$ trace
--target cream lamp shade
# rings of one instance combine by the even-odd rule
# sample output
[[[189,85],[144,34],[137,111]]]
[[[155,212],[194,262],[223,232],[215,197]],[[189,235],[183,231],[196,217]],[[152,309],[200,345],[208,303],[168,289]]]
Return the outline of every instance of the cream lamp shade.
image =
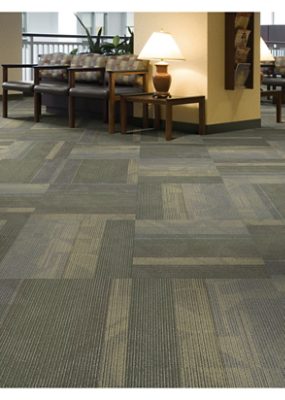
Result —
[[[266,44],[262,37],[260,39],[260,62],[263,63],[274,62],[275,60],[270,50]]]
[[[169,33],[162,31],[158,32],[154,32],[150,37],[146,43],[138,56],[139,59],[156,60],[161,60],[156,63],[156,73],[153,77],[153,81],[154,87],[156,91],[154,95],[157,97],[169,97],[170,95],[169,90],[171,82],[171,77],[167,71],[168,63],[164,60],[185,60],[172,35]]]

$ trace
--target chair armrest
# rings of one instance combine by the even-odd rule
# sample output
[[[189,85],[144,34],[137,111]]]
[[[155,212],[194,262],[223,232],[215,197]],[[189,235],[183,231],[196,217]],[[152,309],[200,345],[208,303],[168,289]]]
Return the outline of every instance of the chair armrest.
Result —
[[[145,70],[108,70],[105,72],[109,73],[109,88],[110,96],[111,98],[115,98],[115,78],[116,74],[133,75],[141,75],[143,78],[143,87],[145,92],[147,92],[147,80],[148,70],[143,69]]]
[[[101,72],[105,71],[105,67],[72,67],[68,68],[68,71],[73,72],[79,72],[96,71],[103,71]]]
[[[8,69],[13,68],[13,69],[22,68],[32,68],[37,65],[35,64],[2,64],[2,82],[7,82],[8,80]]]
[[[57,70],[62,69],[66,70],[71,66],[68,64],[53,64],[49,65],[36,65],[34,68],[34,84],[37,85],[39,84],[40,78],[40,71],[43,70]]]
[[[148,71],[146,70],[107,70],[105,71],[111,75],[114,74],[118,74],[135,75],[144,75],[148,73]]]
[[[35,65],[34,68],[35,70],[39,70],[41,69],[45,70],[52,69],[50,70],[61,69],[67,69],[71,66],[68,64],[52,64],[50,65]]]
[[[5,68],[32,68],[36,66],[38,64],[2,64],[2,67]]]

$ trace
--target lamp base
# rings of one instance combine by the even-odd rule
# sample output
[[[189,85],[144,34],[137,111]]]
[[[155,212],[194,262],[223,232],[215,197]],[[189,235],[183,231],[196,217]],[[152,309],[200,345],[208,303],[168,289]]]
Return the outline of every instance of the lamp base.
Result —
[[[154,92],[152,96],[155,98],[170,98],[172,97],[170,93]]]
[[[162,61],[155,64],[156,68],[156,73],[153,77],[153,83],[155,90],[154,97],[160,98],[164,98],[171,97],[169,90],[171,83],[171,75],[167,72],[168,64]]]

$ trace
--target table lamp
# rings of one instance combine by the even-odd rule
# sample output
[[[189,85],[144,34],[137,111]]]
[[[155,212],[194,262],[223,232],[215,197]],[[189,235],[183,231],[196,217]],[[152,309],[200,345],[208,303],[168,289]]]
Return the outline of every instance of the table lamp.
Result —
[[[184,59],[172,35],[169,33],[162,31],[158,32],[154,32],[150,37],[139,54],[138,58],[150,60],[151,59],[156,59],[160,60],[155,64],[156,68],[156,72],[153,77],[153,83],[155,90],[154,97],[164,98],[171,97],[169,91],[171,83],[171,76],[168,72],[168,63],[164,60],[184,60]]]
[[[261,65],[264,64],[269,64],[275,61],[275,60],[270,50],[265,42],[261,36],[260,41],[260,59]]]
[[[275,59],[272,54],[270,50],[265,42],[261,36],[260,39],[260,65],[261,69],[260,76],[261,84],[262,84],[264,73],[267,75],[272,75],[274,72]]]

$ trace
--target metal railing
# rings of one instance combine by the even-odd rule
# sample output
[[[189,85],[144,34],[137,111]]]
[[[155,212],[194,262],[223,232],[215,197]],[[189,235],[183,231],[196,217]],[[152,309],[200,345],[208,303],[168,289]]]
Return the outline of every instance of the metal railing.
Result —
[[[78,53],[87,52],[89,51],[88,41],[86,35],[73,35],[51,34],[22,33],[22,62],[28,64],[32,63],[34,64],[38,63],[39,57],[44,54],[58,52],[62,52],[68,54],[76,48]],[[32,80],[32,70],[28,69],[23,69],[23,80]],[[110,42],[113,40],[113,36],[100,36],[100,43],[105,42]],[[97,39],[97,36],[92,36],[93,41]],[[120,39],[125,39],[127,36],[120,36]]]
[[[274,57],[283,56],[285,56],[285,42],[276,42],[266,41],[267,44]]]

